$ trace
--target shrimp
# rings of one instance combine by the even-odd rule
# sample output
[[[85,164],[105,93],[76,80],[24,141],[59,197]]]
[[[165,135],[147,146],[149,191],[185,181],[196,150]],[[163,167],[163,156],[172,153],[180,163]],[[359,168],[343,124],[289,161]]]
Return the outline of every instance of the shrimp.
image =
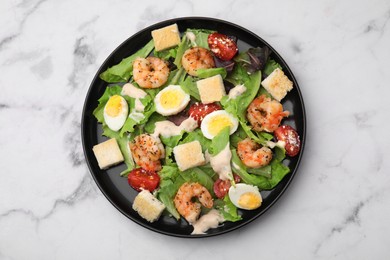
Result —
[[[197,75],[196,71],[202,68],[206,69],[215,67],[215,64],[213,56],[210,51],[204,48],[200,47],[192,47],[184,52],[181,62],[183,67],[187,72],[189,74],[193,76]]]
[[[168,66],[164,60],[154,57],[149,57],[147,58],[136,58],[133,64],[133,77],[135,81],[140,87],[145,88],[156,88],[160,87],[167,82],[169,74],[169,70]]]
[[[237,153],[242,162],[248,167],[253,168],[259,168],[268,165],[272,159],[272,151],[267,147],[263,146],[263,147],[255,142],[249,138],[246,138],[238,143],[237,149]]]
[[[247,110],[247,117],[250,123],[255,131],[262,131],[264,130],[268,132],[272,132],[276,130],[281,122],[281,120],[289,115],[289,111],[283,111],[283,106],[277,101],[265,96],[266,95],[261,95],[252,101]]]
[[[142,134],[136,137],[135,137],[133,141],[129,143],[129,147],[133,158],[137,165],[147,170],[153,171],[157,171],[161,170],[161,164],[160,159],[165,157],[165,152],[164,147],[161,142],[159,138],[154,137],[148,134]]]
[[[181,215],[190,223],[194,223],[200,215],[201,209],[201,204],[207,208],[212,208],[213,204],[213,200],[211,195],[205,187],[198,183],[184,183],[179,189],[174,199],[174,203],[176,208]],[[200,203],[192,201],[193,197],[197,197]]]

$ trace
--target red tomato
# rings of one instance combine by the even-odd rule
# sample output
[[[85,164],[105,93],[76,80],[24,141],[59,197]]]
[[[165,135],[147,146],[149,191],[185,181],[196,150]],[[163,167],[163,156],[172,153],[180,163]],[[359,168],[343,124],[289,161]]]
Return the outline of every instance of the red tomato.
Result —
[[[214,182],[214,187],[213,185],[214,192],[217,197],[221,199],[225,197],[225,196],[228,192],[231,185],[230,180],[223,180],[219,179]]]
[[[128,181],[129,185],[135,189],[135,190],[140,191],[143,189],[149,190],[151,192],[155,190],[159,184],[160,180],[160,179],[159,175],[155,172],[153,171],[149,171],[142,168],[138,168],[131,171],[128,176]]]
[[[232,59],[235,55],[237,53],[238,49],[236,42],[230,38],[226,35],[218,33],[213,33],[208,36],[208,44],[210,49],[214,54],[216,56],[222,60],[223,60],[227,61]]]
[[[215,181],[213,188],[214,190],[215,195],[216,193],[217,198],[221,199],[225,197],[228,192],[231,185],[231,184],[230,180],[225,180],[217,179],[219,180]],[[233,174],[234,180],[238,184],[241,180],[239,176],[235,174]]]
[[[197,102],[190,107],[188,114],[189,112],[189,116],[198,121],[198,125],[200,125],[204,117],[212,112],[216,111],[217,110],[221,110],[222,108],[221,106],[215,103],[205,104]]]
[[[295,129],[288,125],[283,125],[276,129],[274,133],[277,140],[279,141],[283,141],[287,144],[285,146],[286,152],[286,154],[292,157],[297,155],[299,153],[300,149],[300,139],[298,134]]]

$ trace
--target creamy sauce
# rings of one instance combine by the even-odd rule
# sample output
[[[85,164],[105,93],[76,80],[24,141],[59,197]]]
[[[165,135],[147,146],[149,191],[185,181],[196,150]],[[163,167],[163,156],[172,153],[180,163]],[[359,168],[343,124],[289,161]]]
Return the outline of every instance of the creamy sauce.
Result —
[[[222,216],[217,210],[213,209],[206,214],[202,216],[199,220],[194,223],[193,224],[194,229],[192,233],[193,234],[205,234],[205,232],[211,228],[217,228],[219,224],[223,222],[224,220],[223,216]]]
[[[185,120],[178,126],[176,126],[173,122],[165,120],[166,121],[160,121],[155,123],[155,129],[153,135],[153,136],[157,137],[160,135],[167,138],[173,136],[180,135],[182,131],[191,132],[194,130],[198,127],[197,121],[195,120],[191,117],[190,117]]]
[[[232,162],[233,167],[237,170],[240,170],[240,168],[236,163]]]
[[[214,156],[210,156],[210,164],[213,170],[218,174],[220,179],[223,180],[227,180],[232,179],[232,171],[230,163],[232,156],[231,152],[229,148],[230,147],[229,142],[228,142],[226,146],[221,152]]]
[[[246,91],[246,87],[243,85],[238,85],[236,86],[230,90],[228,95],[229,97],[229,99],[234,99],[241,95]]]
[[[145,108],[140,99],[145,98],[147,95],[147,93],[141,89],[137,88],[133,85],[129,83],[128,83],[123,86],[121,94],[124,95],[126,95],[135,99],[135,110],[141,112],[143,112]]]
[[[145,118],[144,114],[136,111],[132,111],[129,115],[129,118],[133,119],[134,121],[138,123]]]
[[[284,141],[279,141],[275,143],[276,142],[269,141],[265,144],[270,148],[272,149],[276,146],[277,146],[284,149],[286,144]]]
[[[197,46],[196,41],[195,43],[196,38],[195,34],[192,32],[186,32],[186,36],[191,42],[191,43],[194,47]]]

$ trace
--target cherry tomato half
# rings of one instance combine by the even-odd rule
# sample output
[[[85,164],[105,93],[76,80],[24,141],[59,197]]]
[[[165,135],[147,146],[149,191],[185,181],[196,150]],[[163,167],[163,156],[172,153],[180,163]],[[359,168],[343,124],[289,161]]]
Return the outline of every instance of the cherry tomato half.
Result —
[[[197,102],[190,107],[188,114],[189,112],[189,116],[198,121],[198,125],[200,125],[204,117],[212,112],[216,111],[217,110],[221,110],[222,108],[221,106],[215,103],[205,104]]]
[[[288,125],[283,125],[276,129],[274,133],[277,140],[279,141],[283,141],[287,144],[285,146],[286,152],[286,154],[292,157],[297,155],[299,153],[300,149],[300,139],[298,134],[295,129]]]
[[[158,186],[160,181],[160,177],[157,173],[153,171],[149,171],[142,168],[136,168],[138,169],[134,169],[129,173],[128,177],[128,181],[129,185],[135,189],[135,190],[140,191],[143,189],[149,190],[151,192],[155,190]]]
[[[234,57],[238,50],[238,48],[236,42],[232,39],[226,35],[218,33],[213,33],[208,36],[208,44],[210,49],[214,54],[214,55],[222,60],[226,61],[230,60]]]
[[[216,193],[217,198],[221,199],[225,197],[228,192],[231,185],[231,184],[230,180],[223,180],[219,179],[214,182],[214,184],[213,188],[215,195]],[[235,183],[239,183],[241,180],[239,176],[235,174],[233,174]]]

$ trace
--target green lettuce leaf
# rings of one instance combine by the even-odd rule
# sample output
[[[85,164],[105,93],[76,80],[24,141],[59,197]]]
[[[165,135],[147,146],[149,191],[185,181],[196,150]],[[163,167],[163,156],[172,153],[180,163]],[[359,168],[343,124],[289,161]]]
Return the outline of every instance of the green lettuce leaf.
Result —
[[[260,87],[261,77],[261,73],[262,72],[258,71],[249,76],[248,80],[245,81],[244,85],[246,88],[245,92],[234,99],[229,99],[229,96],[224,96],[221,101],[221,103],[225,110],[226,110],[239,118],[239,121],[246,122],[246,112],[247,108],[252,101],[256,96],[258,92]]]
[[[105,71],[99,75],[101,79],[109,83],[122,82],[127,82],[130,78],[132,74],[134,60],[139,57],[145,58],[146,57],[150,54],[154,47],[154,43],[152,39],[142,48],[132,55],[128,57],[123,59],[120,63],[109,68]]]
[[[168,137],[160,136],[160,138],[163,144],[169,147],[173,147],[177,146],[183,135],[182,133],[181,135],[179,135]]]
[[[281,65],[274,60],[273,59],[269,59],[266,64],[263,71],[264,75],[264,76],[268,76],[269,75],[277,68],[281,69],[282,71],[282,69]]]
[[[155,106],[153,102],[153,100],[150,95],[148,95],[144,98],[140,100],[145,107],[144,111],[142,112],[135,111],[135,99],[127,96],[125,96],[125,99],[128,100],[129,107],[129,111],[131,111],[124,124],[122,128],[121,129],[120,134],[122,137],[124,133],[130,133],[134,131],[136,125],[141,125],[147,122],[149,118],[155,111]]]
[[[176,46],[176,47],[160,51],[158,51],[154,50],[153,55],[161,59],[168,60],[172,58],[172,59],[176,59],[175,58],[177,54],[178,46]]]
[[[124,158],[124,161],[127,167],[127,169],[120,173],[120,176],[127,176],[128,173],[136,167],[135,163],[132,157],[131,153],[129,149],[128,143],[130,139],[128,135],[120,136],[118,132],[113,131],[110,129],[105,125],[102,126],[103,131],[103,135],[109,138],[115,138],[117,141],[122,154]]]
[[[154,132],[155,128],[155,126],[156,122],[163,121],[167,119],[165,117],[161,115],[156,112],[150,116],[148,121],[146,123],[144,129],[147,133],[152,134]]]
[[[101,97],[98,100],[99,103],[97,107],[94,109],[93,114],[96,118],[99,123],[105,124],[104,119],[104,108],[110,97],[114,95],[120,95],[122,90],[122,87],[117,85],[113,86],[111,86],[107,87],[105,91]]]
[[[196,78],[191,76],[187,76],[186,78],[180,85],[184,91],[198,101],[200,101],[200,95],[196,84],[197,80]]]
[[[212,139],[211,144],[208,150],[210,155],[215,156],[221,152],[229,143],[230,132],[230,128],[229,126],[224,128]]]
[[[235,171],[234,172],[239,175],[242,180],[246,183],[258,186],[262,190],[269,190],[274,188],[290,171],[290,169],[279,161],[280,157],[277,159],[273,159],[270,164],[271,168],[271,175],[269,178],[265,176],[252,174],[248,173],[246,168],[241,161],[238,156],[234,148],[232,151],[232,159],[233,167]]]
[[[247,81],[249,80],[249,75],[247,72],[240,63],[236,63],[234,66],[233,71],[224,79],[227,81],[231,83],[235,86],[243,84]]]
[[[188,143],[196,140],[199,141],[202,147],[202,150],[203,154],[206,150],[210,149],[211,143],[211,141],[205,137],[204,136],[201,131],[199,128],[189,133],[188,132],[184,139],[179,143],[181,144]]]
[[[223,216],[226,221],[236,222],[237,221],[242,220],[242,217],[238,214],[237,207],[233,204],[229,198],[229,196],[225,196],[223,200],[220,199],[216,200],[215,200],[214,204],[215,206]]]
[[[202,68],[197,70],[196,73],[197,73],[197,77],[202,78],[202,79],[211,77],[219,74],[220,75],[221,75],[223,79],[225,79],[227,75],[227,72],[225,68],[219,67],[221,68],[212,68],[206,69]]]

